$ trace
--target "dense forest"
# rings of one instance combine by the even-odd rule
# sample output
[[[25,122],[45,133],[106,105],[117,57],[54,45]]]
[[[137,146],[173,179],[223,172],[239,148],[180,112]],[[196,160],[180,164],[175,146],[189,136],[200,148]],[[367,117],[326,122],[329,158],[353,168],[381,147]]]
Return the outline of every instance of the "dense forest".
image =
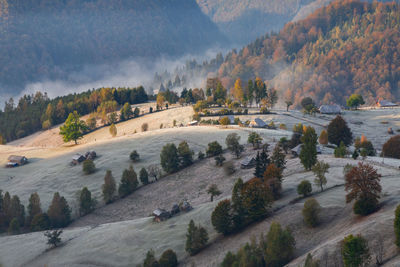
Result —
[[[394,101],[400,96],[399,87],[400,83],[400,10],[398,4],[374,2],[370,3],[354,0],[334,1],[326,7],[319,9],[305,19],[298,22],[288,23],[279,33],[268,34],[256,40],[239,51],[233,50],[226,55],[216,73],[224,87],[231,89],[238,77],[245,81],[259,77],[266,81],[269,87],[273,87],[297,105],[304,96],[309,96],[319,103],[325,103],[334,102],[344,104],[346,98],[355,92],[363,95],[368,103],[372,103],[378,98],[383,98]],[[206,64],[202,68],[209,68],[210,64]]]
[[[82,67],[87,65],[110,64],[134,57],[153,59],[162,55],[175,56],[180,56],[186,53],[200,53],[218,43],[225,43],[225,37],[220,32],[217,27],[200,9],[195,0],[174,0],[170,1],[154,0],[137,0],[133,1],[121,0],[74,0],[70,1],[58,0],[38,0],[34,1],[24,0],[16,0],[12,1],[2,0],[0,4],[0,30],[1,34],[0,43],[0,93],[23,91],[25,83],[48,79],[52,80],[63,78],[72,71],[79,71]]]
[[[37,131],[43,128],[45,129],[57,124],[63,123],[71,112],[76,111],[81,115],[85,115],[94,112],[100,117],[115,110],[126,103],[134,104],[146,102],[148,99],[148,95],[143,87],[135,88],[101,88],[77,94],[71,94],[53,99],[49,99],[47,95],[39,92],[33,95],[25,95],[19,99],[18,103],[14,103],[13,98],[5,103],[4,111],[0,110],[0,143],[24,137]]]

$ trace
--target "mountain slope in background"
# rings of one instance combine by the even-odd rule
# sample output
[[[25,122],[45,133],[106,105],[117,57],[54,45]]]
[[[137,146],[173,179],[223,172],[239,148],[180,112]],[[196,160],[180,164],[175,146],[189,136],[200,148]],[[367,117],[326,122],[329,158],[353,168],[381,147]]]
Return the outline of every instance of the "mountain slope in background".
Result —
[[[272,30],[278,31],[288,22],[293,18],[302,7],[314,2],[315,0],[283,0],[281,1],[271,0],[196,0],[204,13],[208,15],[219,27],[222,32],[229,37],[232,42],[238,45],[243,45]]]
[[[281,92],[282,96],[286,92],[285,98],[292,98],[297,105],[304,96],[310,96],[320,103],[336,102],[344,105],[346,97],[355,92],[362,94],[369,102],[373,102],[378,98],[383,98],[394,101],[400,97],[400,10],[399,5],[391,3],[368,3],[355,0],[344,0],[335,2],[316,11],[304,20],[294,23],[288,23],[279,34],[266,35],[238,51],[234,50],[225,56],[224,61],[215,73],[226,88],[232,88],[235,81],[238,77],[243,81],[260,77]]]
[[[69,1],[57,0],[16,0],[10,1],[0,0],[0,51],[0,93],[6,93],[12,89],[22,90],[26,82],[32,82],[43,78],[52,79],[58,79],[64,77],[66,73],[77,71],[85,65],[108,64],[133,57],[141,57],[153,59],[161,55],[174,56],[180,56],[186,53],[199,53],[217,44],[224,43],[226,39],[211,20],[203,14],[194,0],[173,0],[169,1],[157,0],[73,0]]]

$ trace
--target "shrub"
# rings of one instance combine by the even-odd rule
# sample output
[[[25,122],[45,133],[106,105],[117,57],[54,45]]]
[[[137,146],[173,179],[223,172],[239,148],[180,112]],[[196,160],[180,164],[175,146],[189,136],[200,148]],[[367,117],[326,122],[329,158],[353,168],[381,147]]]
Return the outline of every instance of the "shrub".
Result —
[[[204,159],[205,155],[202,151],[199,151],[198,154],[198,159],[200,160]]]
[[[345,267],[366,266],[370,263],[370,255],[367,241],[360,235],[356,236],[350,235],[345,237],[341,244],[341,250],[343,261]]]
[[[321,210],[321,208],[319,204],[316,199],[312,198],[306,201],[302,210],[303,217],[306,224],[311,227],[315,227],[318,223],[319,219],[319,214]]]
[[[152,250],[151,250],[147,252],[145,260],[144,259],[143,267],[158,267],[159,265],[159,264],[154,255],[154,251]]]
[[[261,107],[260,110],[260,114],[269,114],[269,110],[265,107]]]
[[[227,199],[219,202],[212,213],[211,218],[212,225],[213,225],[216,231],[225,235],[230,234],[233,229],[232,212],[232,208],[231,203],[229,199]]]
[[[226,117],[222,117],[219,121],[219,124],[222,125],[224,125],[225,126],[230,124],[230,120],[229,118],[225,116]]]
[[[135,191],[138,185],[138,182],[136,173],[134,170],[132,164],[129,169],[124,170],[118,190],[119,196],[123,198]]]
[[[347,149],[344,143],[342,142],[341,142],[339,147],[335,148],[334,152],[334,156],[337,158],[342,158],[346,157],[347,153]]]
[[[373,146],[372,142],[368,141],[364,135],[362,135],[361,139],[359,139],[357,138],[354,145],[356,149],[356,150],[360,150],[365,156],[361,155],[364,157],[369,156],[375,156],[376,154],[376,152]]]
[[[394,227],[395,234],[396,240],[395,238],[395,243],[397,247],[400,247],[400,206],[399,204],[396,208],[395,212]]]
[[[208,234],[206,230],[206,229],[201,226],[197,226],[195,225],[193,220],[191,220],[188,226],[188,228],[186,236],[186,241],[185,250],[192,256],[196,254],[205,247],[208,241]]]
[[[332,120],[328,126],[327,133],[328,131],[328,140],[329,142],[338,146],[343,142],[346,147],[352,143],[352,133],[345,120],[339,115],[334,119]]]
[[[368,215],[376,211],[378,206],[378,202],[376,199],[368,197],[361,197],[361,198],[356,200],[353,206],[353,210],[355,214],[359,215],[364,216]]]
[[[396,135],[396,136],[390,138],[383,146],[382,150],[382,154],[384,157],[388,157],[400,159],[400,135]]]
[[[53,247],[57,247],[61,242],[61,240],[60,235],[64,232],[61,230],[55,230],[53,231],[46,231],[44,234],[46,238],[47,236],[47,243],[48,245],[52,245]]]
[[[359,156],[359,154],[357,149],[355,149],[352,155],[352,157],[355,161]]]
[[[139,176],[140,180],[143,185],[147,185],[149,183],[148,174],[147,170],[144,168],[143,167],[140,171]]]
[[[311,183],[307,180],[303,180],[297,187],[297,191],[299,195],[303,195],[303,197],[306,197],[310,195],[312,191],[312,187]]]
[[[225,174],[229,176],[233,174],[233,172],[234,174],[236,170],[234,164],[232,162],[228,162],[224,165],[223,169],[224,167],[224,170]]]
[[[31,231],[39,231],[48,230],[50,227],[50,220],[47,214],[45,213],[41,213],[35,215],[32,220],[30,226]]]
[[[176,267],[178,266],[178,262],[176,253],[173,250],[169,249],[165,251],[164,251],[160,258],[158,262],[160,267]]]
[[[266,266],[283,266],[291,261],[294,256],[295,244],[295,240],[292,235],[289,229],[283,229],[279,223],[273,222],[270,227],[270,229],[266,237],[266,245],[265,256]]]
[[[96,169],[95,166],[94,162],[92,160],[88,159],[84,161],[82,166],[83,170],[83,172],[87,175],[94,173]]]
[[[135,162],[139,161],[140,157],[140,156],[136,150],[135,150],[131,152],[130,157],[131,161]]]
[[[223,162],[226,160],[224,156],[221,154],[219,155],[218,155],[214,158],[216,163],[216,166],[220,166],[219,167],[223,166]]]
[[[146,132],[148,129],[148,123],[143,123],[141,126],[142,132]]]
[[[161,165],[164,171],[168,173],[173,173],[179,170],[179,158],[178,151],[174,143],[170,143],[168,144],[167,144],[163,147],[160,155]]]
[[[109,128],[109,131],[112,137],[115,137],[117,134],[117,129],[114,123],[112,123]]]
[[[102,186],[103,199],[107,205],[113,201],[116,190],[116,184],[114,179],[110,170],[107,170],[104,179],[104,183]]]
[[[284,124],[280,124],[279,127],[279,129],[283,130],[287,130],[287,126]]]
[[[206,152],[207,157],[211,157],[216,156],[222,153],[222,146],[216,141],[209,143]]]

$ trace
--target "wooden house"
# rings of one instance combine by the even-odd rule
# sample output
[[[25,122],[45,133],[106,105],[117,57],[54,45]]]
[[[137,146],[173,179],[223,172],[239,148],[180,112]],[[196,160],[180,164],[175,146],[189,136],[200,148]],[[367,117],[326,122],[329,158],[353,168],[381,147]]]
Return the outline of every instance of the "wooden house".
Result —
[[[8,157],[8,160],[7,167],[14,167],[21,166],[27,163],[28,163],[28,159],[24,156],[22,156],[12,155]]]
[[[266,128],[267,126],[267,125],[263,120],[259,118],[256,118],[250,122],[249,126],[253,128]]]
[[[171,216],[170,212],[167,211],[163,209],[157,209],[153,211],[154,221],[159,222],[164,221],[171,217]]]
[[[334,105],[321,105],[319,109],[319,112],[322,114],[341,114],[342,112],[342,110],[340,106],[336,104],[332,104]]]
[[[247,157],[241,161],[241,167],[242,169],[246,169],[254,167],[256,163],[256,161],[254,157]]]

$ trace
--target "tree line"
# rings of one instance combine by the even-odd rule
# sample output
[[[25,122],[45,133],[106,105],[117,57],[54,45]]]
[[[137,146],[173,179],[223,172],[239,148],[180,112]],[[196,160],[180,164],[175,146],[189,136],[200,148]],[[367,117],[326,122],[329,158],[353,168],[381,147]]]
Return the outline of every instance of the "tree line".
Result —
[[[16,139],[24,137],[41,129],[47,129],[54,125],[64,122],[70,113],[76,112],[81,115],[85,115],[91,113],[95,113],[103,117],[108,113],[114,111],[119,107],[126,103],[135,104],[147,102],[149,98],[144,88],[142,86],[135,88],[101,88],[80,93],[71,94],[51,99],[44,93],[38,92],[33,95],[25,95],[19,99],[18,103],[14,103],[13,99],[6,101],[4,109],[0,111],[0,135],[4,141],[8,142]]]

